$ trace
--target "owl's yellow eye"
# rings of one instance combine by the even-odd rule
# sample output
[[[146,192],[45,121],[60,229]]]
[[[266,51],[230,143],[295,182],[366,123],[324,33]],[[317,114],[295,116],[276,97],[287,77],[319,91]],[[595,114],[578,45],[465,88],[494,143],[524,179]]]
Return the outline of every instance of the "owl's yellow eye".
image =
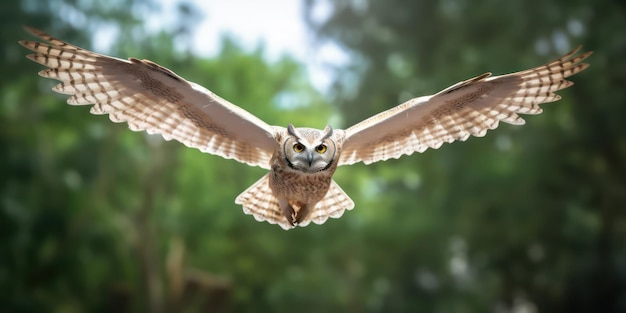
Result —
[[[298,143],[295,143],[293,146],[293,150],[298,153],[302,152],[306,149],[305,148],[302,144]]]
[[[321,153],[323,153],[327,151],[327,146],[322,144],[315,147],[316,152]]]

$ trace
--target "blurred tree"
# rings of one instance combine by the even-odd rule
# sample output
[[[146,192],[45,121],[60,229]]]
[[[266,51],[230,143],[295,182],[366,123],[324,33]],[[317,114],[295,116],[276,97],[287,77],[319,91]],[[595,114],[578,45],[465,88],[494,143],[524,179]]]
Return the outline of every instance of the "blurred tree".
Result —
[[[385,219],[378,234],[397,258],[387,267],[372,267],[370,275],[387,275],[386,294],[379,300],[387,310],[468,311],[517,311],[521,309],[545,312],[620,312],[626,310],[625,238],[626,230],[626,162],[625,95],[621,87],[626,83],[624,53],[626,45],[621,29],[626,28],[625,7],[619,1],[508,1],[505,6],[501,1],[414,1],[342,0],[333,2],[306,0],[307,19],[321,41],[333,40],[355,56],[337,74],[334,95],[348,125],[416,96],[431,94],[453,83],[487,71],[506,73],[541,64],[580,43],[597,53],[590,59],[591,69],[572,79],[578,84],[563,93],[564,99],[553,105],[546,105],[544,115],[528,118],[527,127],[502,126],[482,139],[476,139],[368,168],[369,173],[356,182],[364,194],[377,194],[358,213],[366,215],[369,206],[385,209],[372,212],[372,218]],[[361,283],[376,286],[374,277]]]

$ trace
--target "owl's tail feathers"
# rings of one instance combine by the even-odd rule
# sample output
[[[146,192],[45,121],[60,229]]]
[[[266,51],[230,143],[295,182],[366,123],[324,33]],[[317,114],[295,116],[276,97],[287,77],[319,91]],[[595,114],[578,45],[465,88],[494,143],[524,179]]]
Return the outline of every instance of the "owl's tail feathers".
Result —
[[[260,179],[242,193],[235,199],[235,203],[243,206],[244,213],[251,215],[258,221],[266,221],[272,224],[277,224],[284,229],[287,230],[294,228],[287,220],[280,208],[278,199],[274,196],[272,191],[269,186],[269,174],[266,174]],[[325,197],[319,202],[315,206],[308,216],[303,219],[298,225],[303,227],[308,225],[312,221],[317,224],[322,224],[330,217],[335,218],[339,218],[345,211],[354,208],[354,203],[337,184],[332,180],[329,189]]]
[[[278,200],[273,194],[273,193],[269,186],[269,172],[243,192],[235,199],[235,203],[243,206],[243,210],[245,214],[251,215],[258,221],[266,221],[272,224],[277,224],[286,230],[292,229],[294,227],[287,221],[280,208]]]
[[[354,208],[354,203],[350,197],[344,192],[334,180],[332,180],[328,191],[325,197],[319,202],[315,206],[310,215],[303,220],[298,226],[306,226],[312,221],[316,224],[323,224],[329,217],[338,218],[342,216],[345,210],[350,210]]]

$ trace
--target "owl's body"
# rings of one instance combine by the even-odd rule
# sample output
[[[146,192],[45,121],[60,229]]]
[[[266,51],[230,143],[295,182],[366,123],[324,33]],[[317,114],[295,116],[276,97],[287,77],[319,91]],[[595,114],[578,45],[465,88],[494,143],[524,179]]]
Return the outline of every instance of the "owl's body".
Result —
[[[113,122],[127,122],[131,130],[160,134],[167,140],[174,139],[192,148],[269,170],[270,171],[236,198],[235,203],[242,205],[245,213],[253,215],[257,220],[277,224],[286,229],[311,223],[323,224],[329,217],[338,218],[355,204],[331,178],[338,166],[362,162],[366,164],[438,148],[444,143],[485,135],[486,131],[497,127],[500,121],[520,125],[525,122],[518,114],[540,114],[542,109],[537,105],[561,99],[554,92],[573,85],[566,78],[588,68],[583,62],[592,52],[575,55],[577,49],[546,65],[498,77],[487,73],[453,85],[433,95],[415,98],[371,117],[344,130],[327,127],[322,129],[271,126],[243,109],[223,99],[201,86],[187,81],[173,72],[148,60],[114,58],[76,47],[32,28],[26,29],[50,44],[20,40],[23,46],[35,52],[27,57],[48,67],[39,75],[62,81],[52,90],[71,95],[67,103],[74,105],[94,104],[89,111],[94,114],[107,114]]]
[[[328,127],[323,131],[309,128],[294,128],[290,125],[287,129],[278,129],[275,137],[276,141],[275,151],[270,160],[270,172],[236,198],[235,202],[242,205],[246,213],[252,214],[259,220],[278,224],[286,230],[296,225],[305,226],[311,222],[322,223],[330,216],[340,216],[344,210],[354,208],[354,203],[331,178],[338,166],[344,135],[343,130],[335,131]],[[296,145],[302,145],[302,152],[293,151]],[[316,151],[318,147],[325,147],[323,151]],[[301,154],[300,160],[296,154]]]

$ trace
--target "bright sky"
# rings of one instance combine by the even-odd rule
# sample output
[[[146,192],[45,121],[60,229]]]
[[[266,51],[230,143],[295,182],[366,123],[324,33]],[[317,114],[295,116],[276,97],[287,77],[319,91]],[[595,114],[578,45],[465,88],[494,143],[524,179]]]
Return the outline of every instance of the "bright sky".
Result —
[[[195,48],[200,52],[214,54],[218,49],[217,45],[220,38],[220,33],[225,31],[233,35],[247,46],[254,47],[261,41],[265,41],[270,55],[275,56],[283,52],[288,51],[302,59],[306,54],[307,31],[301,19],[301,1],[287,0],[265,0],[261,1],[239,0],[215,0],[209,1],[195,0],[195,4],[203,11],[205,17],[196,34]]]
[[[257,47],[259,43],[264,42],[266,54],[270,59],[275,59],[284,54],[290,54],[298,60],[306,64],[308,73],[314,84],[319,90],[324,90],[332,80],[331,73],[328,69],[327,64],[337,65],[347,62],[347,56],[337,46],[329,44],[314,47],[312,38],[302,18],[303,10],[302,0],[264,0],[260,1],[240,0],[191,0],[201,11],[205,18],[200,24],[197,29],[192,47],[198,54],[205,56],[212,56],[218,53],[221,34],[226,32],[236,39],[247,49],[251,50]],[[163,4],[165,13],[168,7],[172,7],[179,0],[166,0]],[[325,8],[322,4],[316,11],[316,16],[323,16]]]

